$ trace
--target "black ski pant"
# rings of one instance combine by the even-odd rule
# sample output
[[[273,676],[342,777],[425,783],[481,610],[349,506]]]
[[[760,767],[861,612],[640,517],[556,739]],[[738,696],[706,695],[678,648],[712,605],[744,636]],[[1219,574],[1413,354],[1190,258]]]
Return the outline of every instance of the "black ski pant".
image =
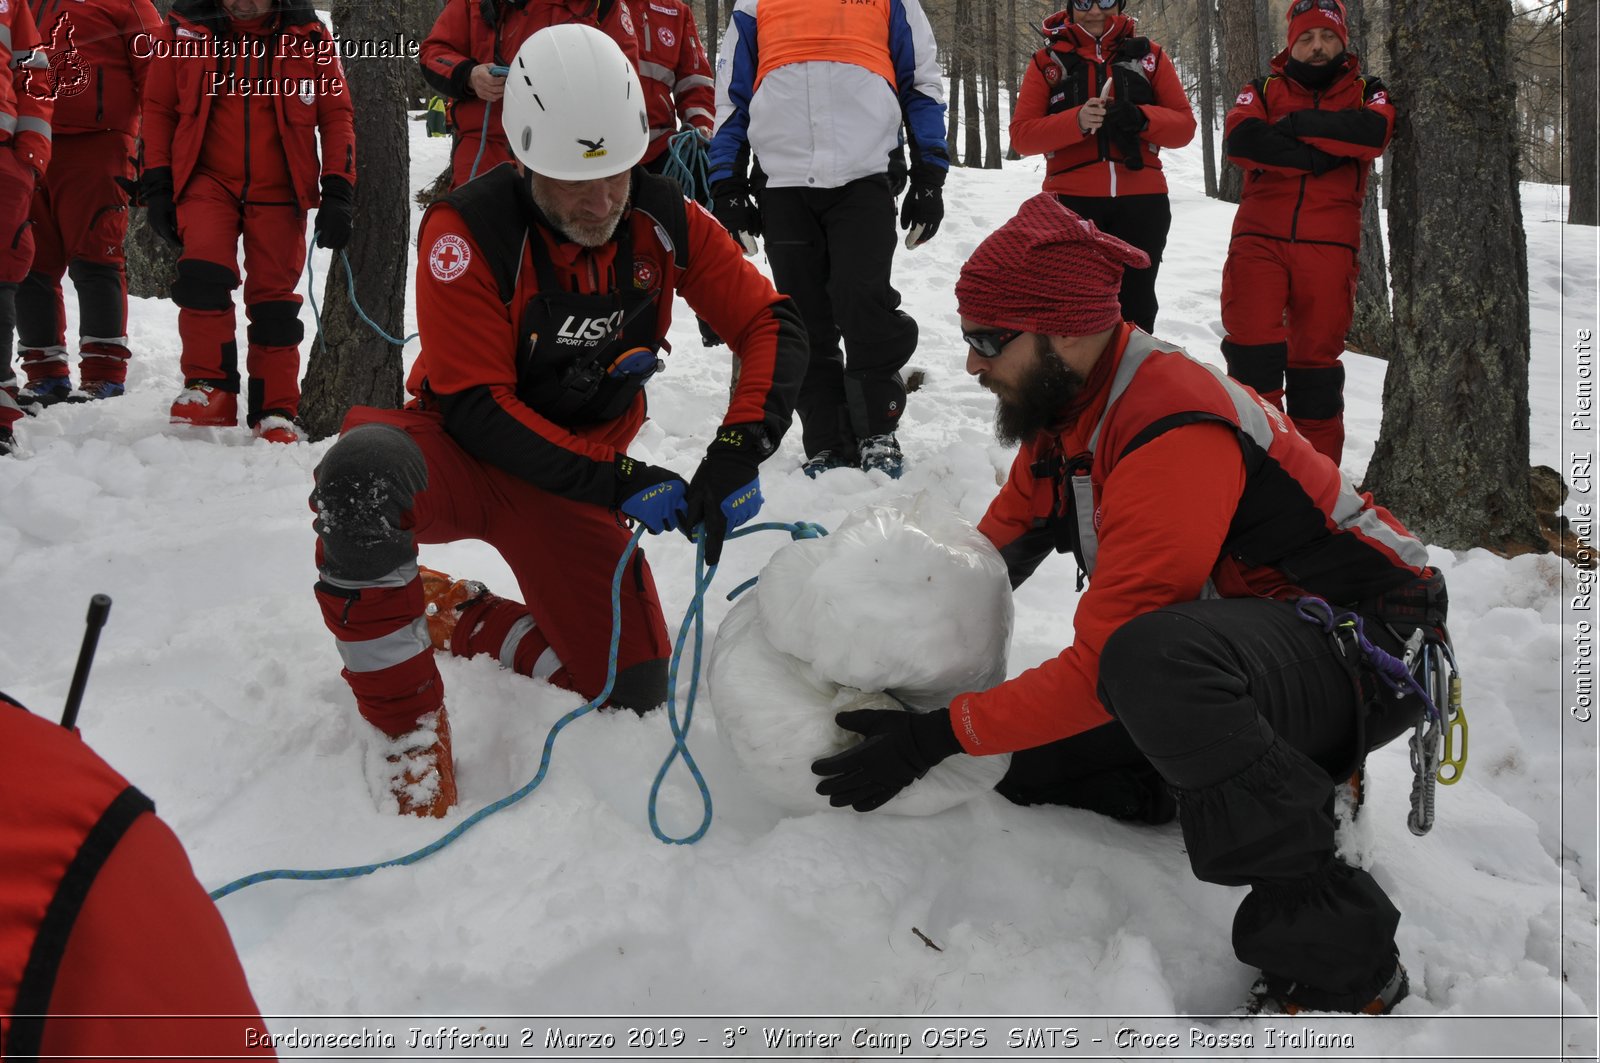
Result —
[[[1391,971],[1399,913],[1369,872],[1345,864],[1336,856],[1332,790],[1357,767],[1366,753],[1410,728],[1421,706],[1416,698],[1397,699],[1345,665],[1338,643],[1287,603],[1258,599],[1221,599],[1181,603],[1135,618],[1112,635],[1101,654],[1099,692],[1102,702],[1172,789],[1192,869],[1201,881],[1252,887],[1235,914],[1232,945],[1242,963],[1333,993],[1374,991]],[[1396,656],[1403,650],[1375,621],[1367,622],[1367,637]]]
[[[1118,238],[1147,253],[1151,264],[1145,269],[1124,269],[1119,297],[1123,318],[1152,334],[1159,306],[1155,292],[1156,281],[1171,223],[1171,208],[1168,193],[1122,196],[1088,196],[1058,195],[1057,200],[1080,216],[1093,222],[1101,231]]]
[[[833,189],[767,186],[760,195],[765,245],[777,290],[793,298],[808,333],[810,357],[796,407],[802,423],[802,441],[808,458],[824,450],[851,453],[860,440],[894,431],[907,399],[900,371],[916,349],[918,330],[915,320],[900,309],[901,296],[891,284],[891,267],[897,238],[895,205],[885,176],[872,175]]]

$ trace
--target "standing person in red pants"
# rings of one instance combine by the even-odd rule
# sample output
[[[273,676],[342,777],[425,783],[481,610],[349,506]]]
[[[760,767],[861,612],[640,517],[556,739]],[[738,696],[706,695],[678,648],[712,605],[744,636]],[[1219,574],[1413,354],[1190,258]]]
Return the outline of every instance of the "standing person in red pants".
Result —
[[[49,166],[52,106],[47,85],[37,83],[49,65],[39,49],[40,39],[28,5],[12,1],[0,10],[0,457],[14,450],[13,424],[23,416],[17,403],[18,389],[11,362],[16,320],[15,295],[32,261],[34,247],[27,209],[34,187]]]
[[[1271,62],[1272,74],[1244,86],[1224,123],[1227,157],[1246,172],[1223,275],[1221,309],[1226,336],[1221,347],[1230,375],[1287,411],[1298,430],[1322,453],[1339,463],[1344,442],[1342,352],[1354,311],[1362,206],[1371,162],[1382,154],[1392,135],[1395,111],[1381,80],[1361,73],[1357,55],[1348,51],[1346,11],[1341,0],[1295,0],[1288,12],[1288,47]]]
[[[173,424],[236,426],[240,386],[233,290],[239,286],[238,245],[243,239],[245,312],[249,320],[246,421],[258,437],[283,444],[298,441],[300,306],[296,285],[306,263],[305,215],[316,207],[316,246],[341,250],[350,238],[354,203],[355,149],[353,110],[332,35],[307,0],[181,0],[172,8],[164,53],[152,65],[144,121],[146,170],[140,187],[152,228],[181,251],[172,296],[178,307],[185,387],[170,407]]]
[[[18,333],[21,358],[28,378],[27,395],[45,406],[67,398],[71,391],[62,277],[70,276],[79,301],[80,392],[92,400],[123,395],[130,352],[127,335],[127,290],[123,246],[127,223],[126,196],[119,182],[133,179],[134,142],[152,49],[162,21],[149,0],[30,0],[36,23],[48,39],[55,104],[51,163],[32,200],[31,217],[35,247],[34,261],[17,295]]]

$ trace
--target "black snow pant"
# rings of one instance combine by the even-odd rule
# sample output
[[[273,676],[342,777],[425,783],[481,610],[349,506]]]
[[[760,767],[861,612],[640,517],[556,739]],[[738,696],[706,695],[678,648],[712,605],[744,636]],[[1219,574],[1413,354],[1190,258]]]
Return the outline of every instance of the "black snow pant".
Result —
[[[1101,231],[1118,238],[1145,252],[1150,257],[1150,265],[1143,269],[1124,269],[1119,298],[1123,318],[1152,334],[1159,306],[1155,292],[1156,281],[1171,223],[1171,206],[1167,192],[1113,197],[1058,195],[1058,200],[1072,211],[1093,222]]]
[[[767,186],[760,195],[764,240],[777,290],[793,298],[809,337],[809,360],[796,407],[802,423],[802,441],[808,458],[824,450],[851,455],[860,440],[894,431],[907,399],[900,371],[915,352],[918,334],[916,322],[900,308],[901,296],[891,285],[891,267],[897,237],[895,204],[885,176],[872,175],[833,189]]]
[[[1335,639],[1299,617],[1292,604],[1258,599],[1221,599],[1183,603],[1137,617],[1115,632],[1105,645],[1100,662],[1100,699],[1172,789],[1192,869],[1203,882],[1251,886],[1234,919],[1233,944],[1239,960],[1271,974],[1334,993],[1374,992],[1391,970],[1399,913],[1369,872],[1345,864],[1336,856],[1332,788],[1351,774],[1367,752],[1411,728],[1421,703],[1379,691],[1367,675],[1348,670]],[[1396,656],[1403,648],[1375,621],[1367,622],[1367,637]]]

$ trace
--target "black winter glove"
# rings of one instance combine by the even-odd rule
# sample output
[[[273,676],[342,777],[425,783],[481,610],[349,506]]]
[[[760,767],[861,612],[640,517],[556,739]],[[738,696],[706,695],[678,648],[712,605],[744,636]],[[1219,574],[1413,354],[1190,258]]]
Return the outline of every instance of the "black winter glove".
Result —
[[[712,212],[715,217],[741,246],[747,256],[755,255],[759,249],[754,239],[762,234],[762,224],[760,212],[751,197],[748,184],[743,178],[731,177],[716,181],[710,189],[712,200]]]
[[[759,483],[759,464],[772,450],[763,425],[744,424],[721,427],[689,484],[688,502],[683,524],[686,534],[699,529],[704,538],[706,563],[713,566],[719,562],[722,546],[727,533],[753,518],[764,502]]]
[[[707,348],[712,348],[725,344],[724,340],[709,323],[697,315],[696,321],[702,345]]]
[[[889,153],[888,160],[887,176],[892,197],[898,198],[906,189],[909,177],[907,157],[905,144],[901,142]]]
[[[354,189],[349,181],[336,175],[326,175],[321,180],[321,201],[314,224],[315,242],[317,247],[340,250],[346,246],[352,234],[354,205]]]
[[[931,240],[937,232],[943,219],[942,187],[947,170],[925,161],[920,161],[910,168],[909,179],[910,189],[901,207],[900,223],[901,229],[908,230],[906,248],[913,248]]]
[[[1140,134],[1150,124],[1140,107],[1122,100],[1114,100],[1108,106],[1102,129],[1123,158],[1124,164],[1130,171],[1142,170],[1145,165]]]
[[[615,463],[616,485],[614,491],[613,508],[644,525],[653,535],[682,527],[688,486],[681,476],[669,469],[636,461],[624,454],[618,454]]]
[[[837,713],[836,722],[841,728],[864,735],[864,740],[844,752],[812,762],[812,772],[825,778],[815,788],[834,807],[850,806],[859,812],[874,811],[947,757],[961,751],[947,708],[927,713],[894,709],[867,708]]]
[[[179,237],[177,214],[174,199],[172,172],[170,166],[145,169],[140,182],[140,195],[146,207],[148,223],[155,232],[172,247],[181,253],[183,246]]]

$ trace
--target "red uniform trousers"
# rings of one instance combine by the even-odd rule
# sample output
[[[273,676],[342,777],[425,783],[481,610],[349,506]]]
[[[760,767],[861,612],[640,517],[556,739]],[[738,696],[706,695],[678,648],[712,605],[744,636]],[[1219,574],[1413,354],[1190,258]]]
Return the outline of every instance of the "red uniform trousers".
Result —
[[[13,401],[16,385],[11,364],[16,291],[28,270],[34,254],[34,241],[28,215],[28,205],[34,180],[32,170],[7,143],[0,146],[0,385],[7,389],[8,401],[0,402],[0,430],[8,430],[23,414]]]
[[[593,699],[605,686],[612,629],[611,585],[618,560],[630,538],[629,529],[607,508],[554,495],[466,453],[446,432],[439,414],[410,407],[397,411],[358,407],[346,419],[342,431],[375,421],[402,429],[419,448],[426,464],[426,487],[416,493],[401,520],[417,544],[479,539],[494,547],[511,567],[527,606],[496,599],[492,608],[464,610],[450,648],[454,656],[492,653],[506,666]],[[317,594],[327,626],[341,644],[344,672],[364,718],[395,737],[413,730],[419,717],[443,705],[443,687],[426,633],[422,587],[413,561],[394,575],[351,588],[346,580],[342,596],[320,582]],[[632,557],[621,584],[621,631],[617,673],[670,656],[670,644],[657,591],[642,549]],[[318,539],[318,569],[327,578],[322,541]],[[629,439],[606,440],[621,449]],[[413,644],[418,652],[396,661]]]
[[[1345,373],[1340,360],[1353,315],[1358,263],[1351,248],[1330,244],[1300,243],[1241,234],[1231,241],[1223,275],[1221,307],[1230,375],[1288,412],[1298,431],[1322,453],[1339,463],[1344,439],[1342,390]]]
[[[179,233],[183,245],[173,297],[178,306],[184,380],[212,381],[221,391],[239,392],[235,310],[231,292],[239,286],[238,247],[242,235],[244,252],[244,301],[249,324],[246,368],[248,376],[248,422],[252,427],[268,414],[292,418],[298,413],[302,298],[295,290],[306,261],[305,214],[289,194],[280,200],[241,202],[224,184],[203,171],[191,178],[176,201]]]
[[[513,156],[501,130],[498,109],[500,104],[494,104],[489,109],[491,128],[487,142],[482,137],[480,131],[476,129],[465,131],[456,139],[452,153],[452,189],[460,187],[470,179],[483,175],[501,163],[513,161]],[[482,144],[482,155],[478,155]]]
[[[30,383],[67,376],[66,315],[62,278],[70,273],[78,299],[82,381],[125,381],[127,365],[127,288],[123,245],[127,227],[127,197],[115,178],[133,178],[133,137],[115,130],[56,135],[49,170],[36,188],[30,209],[35,249],[32,265],[17,296],[18,331],[22,360]]]

